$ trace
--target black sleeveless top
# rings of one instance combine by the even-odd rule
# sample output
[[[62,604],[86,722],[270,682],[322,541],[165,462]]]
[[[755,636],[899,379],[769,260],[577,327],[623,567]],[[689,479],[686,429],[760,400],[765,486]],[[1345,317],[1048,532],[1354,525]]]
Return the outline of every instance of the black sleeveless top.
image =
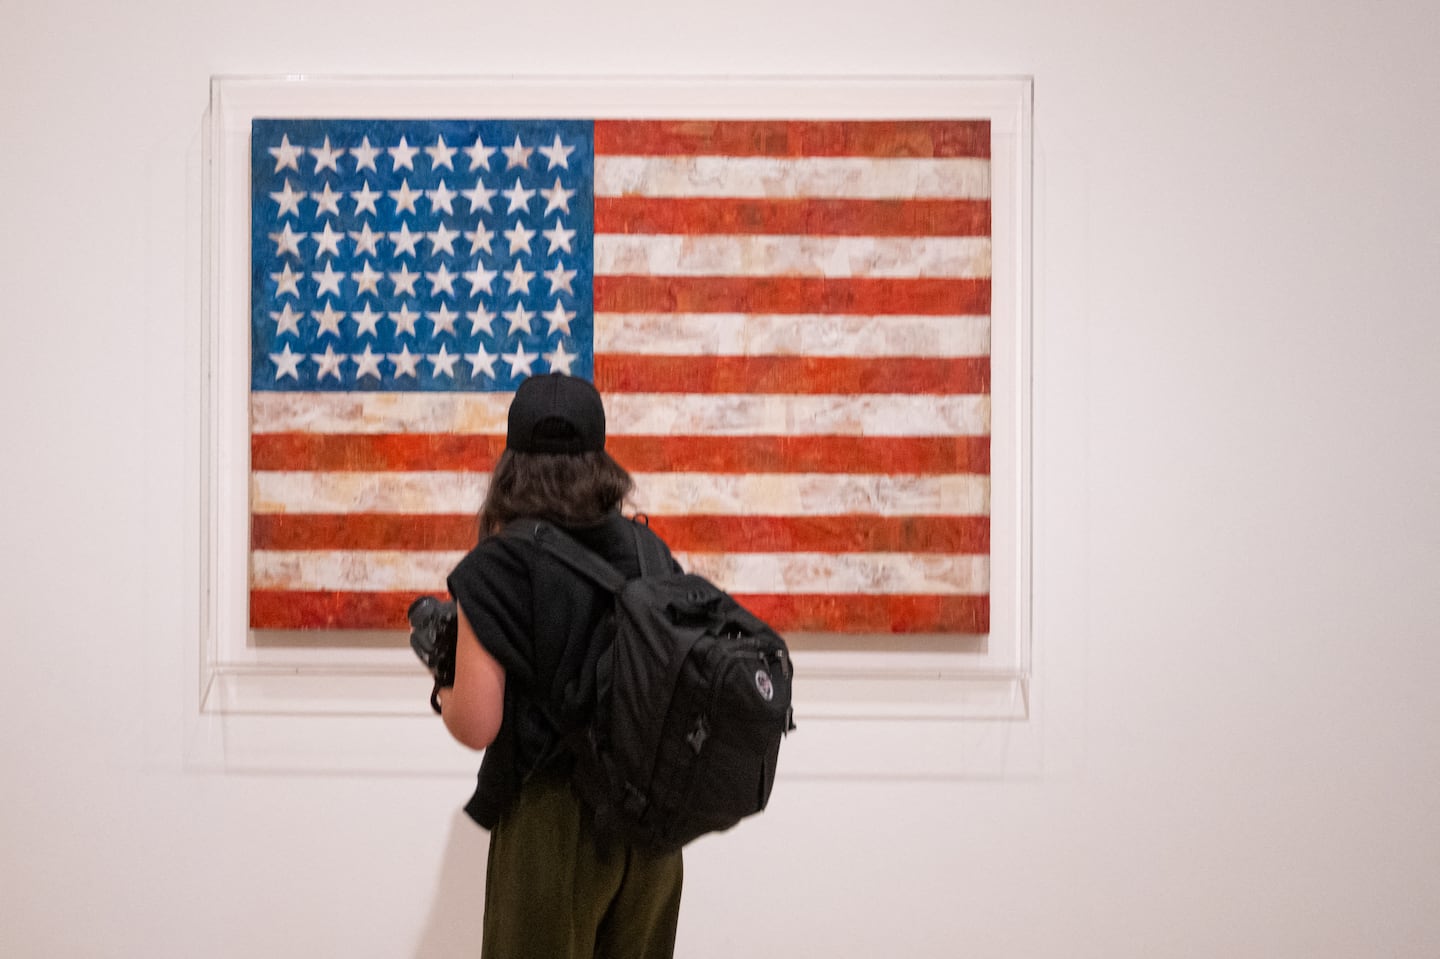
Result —
[[[566,692],[576,687],[596,627],[612,602],[610,593],[569,569],[529,541],[494,535],[482,541],[457,564],[447,583],[482,646],[505,670],[505,702],[501,727],[482,759],[476,791],[465,810],[481,826],[491,829],[514,802],[525,779],[541,767],[563,773],[564,757],[554,756],[552,717],[587,707],[567,699]],[[613,512],[592,526],[563,527],[571,536],[615,566],[626,578],[640,575],[635,530],[648,537],[656,537],[647,527]]]

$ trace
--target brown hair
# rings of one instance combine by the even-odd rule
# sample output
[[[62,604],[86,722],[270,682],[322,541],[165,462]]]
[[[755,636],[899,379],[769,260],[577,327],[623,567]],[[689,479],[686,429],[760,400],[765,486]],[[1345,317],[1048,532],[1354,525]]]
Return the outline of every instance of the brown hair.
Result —
[[[497,533],[509,522],[526,516],[545,519],[560,525],[577,526],[595,523],[617,508],[634,489],[631,475],[605,451],[568,454],[522,453],[507,448],[496,463],[478,518],[480,538]]]

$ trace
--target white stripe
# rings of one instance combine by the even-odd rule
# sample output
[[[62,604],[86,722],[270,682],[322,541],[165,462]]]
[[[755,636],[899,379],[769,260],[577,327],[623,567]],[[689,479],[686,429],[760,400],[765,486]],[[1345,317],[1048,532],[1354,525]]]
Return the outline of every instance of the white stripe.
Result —
[[[272,589],[374,592],[395,590],[428,591],[442,589],[449,574],[464,555],[464,551],[453,552],[380,551],[276,551],[256,550],[251,555],[251,589]]]
[[[365,392],[335,393],[254,391],[251,395],[251,432],[257,434],[280,432],[351,433],[367,434],[400,433],[505,434],[511,393],[401,393]]]
[[[663,435],[709,435],[728,436],[767,435],[922,436],[985,435],[989,428],[990,403],[987,395],[912,396],[908,395],[781,395],[713,394],[613,394],[606,399],[607,414],[615,424],[616,434]]]
[[[983,595],[988,591],[988,558],[984,556],[887,553],[824,554],[820,553],[676,553],[676,558],[686,570],[698,573],[735,593],[904,594]]]
[[[594,243],[594,271],[596,275],[696,276],[795,276],[849,278],[982,278],[991,275],[991,246],[989,237],[891,237],[728,235],[709,236],[597,234]]]
[[[488,485],[489,473],[441,472],[318,472],[258,471],[251,474],[251,500],[253,513],[310,513],[333,514],[364,513],[425,513],[458,514],[477,512]]]
[[[987,476],[968,474],[917,476],[912,475],[637,473],[633,508],[655,516],[702,514],[745,516],[828,516],[856,513],[890,516],[931,515],[987,515],[989,508],[989,481]],[[384,472],[272,472],[254,472],[251,477],[252,510],[258,514],[281,513],[343,514],[356,512],[466,514],[477,512],[488,485],[489,474],[452,472],[410,473]]]
[[[819,553],[739,554],[679,553],[676,558],[688,570],[707,576],[723,588],[741,593],[898,594],[981,595],[988,590],[988,560],[980,555],[943,556],[927,554],[823,554]],[[376,592],[387,591],[430,591],[442,588],[446,578],[463,556],[464,551],[256,551],[252,555],[252,589]]]
[[[635,475],[637,489],[633,499],[636,510],[658,516],[707,514],[742,516],[828,516],[859,513],[887,516],[986,515],[989,510],[989,478],[983,475],[965,474],[923,476],[866,474],[742,474],[656,473]]]
[[[989,430],[990,403],[987,395],[911,396],[907,395],[641,394],[609,394],[605,400],[610,435],[797,435],[916,436],[985,435]],[[252,394],[252,433],[304,431],[341,434],[434,433],[504,435],[510,393],[283,393],[259,392]]]
[[[598,354],[611,353],[663,355],[720,355],[724,356],[803,355],[838,357],[960,357],[988,355],[990,348],[990,317],[982,316],[794,314],[646,313],[598,313],[595,318],[595,349]]]
[[[754,157],[596,156],[595,161],[595,196],[600,197],[629,196],[672,197],[912,199],[927,198],[988,199],[990,195],[990,163],[984,158],[874,158],[830,157],[790,158]]]

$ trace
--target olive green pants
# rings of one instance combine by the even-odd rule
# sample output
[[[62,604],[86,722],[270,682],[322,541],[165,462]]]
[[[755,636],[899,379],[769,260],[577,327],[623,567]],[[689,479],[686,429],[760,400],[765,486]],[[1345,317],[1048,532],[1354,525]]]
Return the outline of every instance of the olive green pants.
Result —
[[[491,832],[485,896],[482,959],[672,959],[680,903],[683,869],[680,851],[655,855],[619,846],[607,849],[597,847],[586,811],[566,782],[536,778],[526,784],[516,804]]]

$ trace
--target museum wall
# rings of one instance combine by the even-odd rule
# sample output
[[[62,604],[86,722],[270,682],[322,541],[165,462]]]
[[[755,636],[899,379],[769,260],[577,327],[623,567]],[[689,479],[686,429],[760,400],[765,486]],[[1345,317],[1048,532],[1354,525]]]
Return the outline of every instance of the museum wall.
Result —
[[[44,957],[443,957],[475,954],[486,838],[460,815],[470,774],[336,773],[320,754],[310,769],[229,772],[195,763],[188,710],[201,601],[201,130],[212,74],[1033,75],[1035,93],[1034,400],[1036,714],[1026,729],[905,719],[815,720],[811,739],[860,758],[782,775],[767,815],[691,849],[678,954],[686,959],[761,957],[1431,957],[1440,953],[1440,589],[1440,442],[1440,176],[1439,8],[1427,2],[1145,4],[858,2],[385,3],[4,2],[0,39],[0,289],[3,293],[3,650],[0,654],[0,937],[5,955]],[[982,741],[998,756],[1023,734],[1027,760],[970,776],[953,753]],[[887,774],[883,757],[923,740],[935,764]]]

